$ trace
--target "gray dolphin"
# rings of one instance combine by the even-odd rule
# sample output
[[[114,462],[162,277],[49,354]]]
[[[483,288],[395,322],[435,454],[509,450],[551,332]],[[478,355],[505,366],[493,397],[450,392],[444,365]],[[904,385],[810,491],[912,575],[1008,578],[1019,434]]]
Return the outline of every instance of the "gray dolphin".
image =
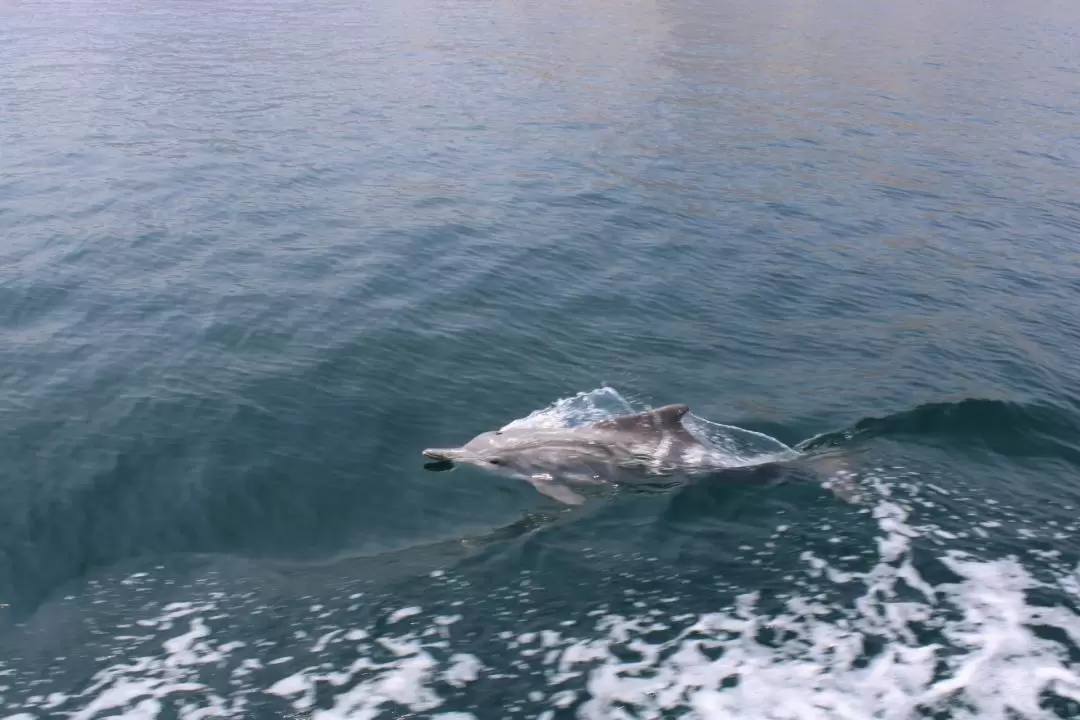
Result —
[[[525,479],[542,493],[564,504],[579,505],[586,499],[570,486],[594,486],[614,482],[616,478],[669,475],[675,472],[689,473],[709,471],[725,466],[719,456],[696,439],[681,422],[690,409],[684,404],[673,404],[644,412],[607,419],[583,427],[569,428],[510,428],[482,433],[459,448],[427,449],[422,452],[426,457],[445,463],[466,463],[500,474]]]

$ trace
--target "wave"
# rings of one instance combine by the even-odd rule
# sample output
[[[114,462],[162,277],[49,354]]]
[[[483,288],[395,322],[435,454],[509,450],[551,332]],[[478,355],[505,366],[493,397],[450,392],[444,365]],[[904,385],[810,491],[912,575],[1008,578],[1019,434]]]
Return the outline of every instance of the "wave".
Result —
[[[1080,448],[1075,441],[1080,435],[1077,421],[1066,411],[1049,405],[974,398],[955,402],[931,403],[882,417],[864,418],[847,429],[824,433],[799,443],[797,449],[804,451],[814,451],[837,446],[848,446],[877,439],[916,440],[924,444],[975,447],[1011,458],[1052,458],[1080,464]]]

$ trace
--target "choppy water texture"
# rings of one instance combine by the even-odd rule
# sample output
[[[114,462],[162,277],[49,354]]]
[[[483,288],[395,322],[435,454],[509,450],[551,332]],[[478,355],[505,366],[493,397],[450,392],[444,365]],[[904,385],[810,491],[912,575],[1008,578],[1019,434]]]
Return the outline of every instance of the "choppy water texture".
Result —
[[[578,3],[438,0],[169,0],[9,0],[0,10],[0,718],[51,718],[544,718],[998,719],[1080,717],[1080,320],[1080,10],[1073,1],[623,0]],[[571,423],[675,401],[691,405],[698,429],[734,453],[773,452],[782,445],[843,457],[869,500],[850,504],[806,475],[752,483],[721,476],[649,493],[626,489],[566,511],[522,483],[471,470],[426,473],[420,453],[514,421]]]

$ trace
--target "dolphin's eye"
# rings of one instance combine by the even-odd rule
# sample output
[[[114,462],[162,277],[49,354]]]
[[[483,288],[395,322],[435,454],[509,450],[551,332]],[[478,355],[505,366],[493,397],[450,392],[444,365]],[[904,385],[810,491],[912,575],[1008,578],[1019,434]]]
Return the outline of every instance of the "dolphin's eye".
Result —
[[[497,465],[502,465],[503,461],[499,459],[491,459],[487,461],[490,463],[488,464]]]

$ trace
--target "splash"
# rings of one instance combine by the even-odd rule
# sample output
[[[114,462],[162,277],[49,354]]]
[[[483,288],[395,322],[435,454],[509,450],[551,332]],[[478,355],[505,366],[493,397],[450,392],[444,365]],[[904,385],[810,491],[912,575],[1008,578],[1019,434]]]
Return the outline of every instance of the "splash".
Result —
[[[703,464],[733,467],[743,467],[797,457],[799,453],[778,440],[767,435],[737,427],[718,423],[690,414],[684,420],[684,426],[710,451]],[[527,416],[508,423],[503,429],[578,427],[620,415],[644,411],[649,407],[633,403],[612,387],[605,386],[600,388],[558,400],[547,407],[533,412]]]
[[[534,411],[525,417],[513,420],[501,429],[548,428],[578,427],[616,416],[640,411],[613,388],[605,386],[594,390],[579,393],[571,397],[559,399],[547,407]]]

